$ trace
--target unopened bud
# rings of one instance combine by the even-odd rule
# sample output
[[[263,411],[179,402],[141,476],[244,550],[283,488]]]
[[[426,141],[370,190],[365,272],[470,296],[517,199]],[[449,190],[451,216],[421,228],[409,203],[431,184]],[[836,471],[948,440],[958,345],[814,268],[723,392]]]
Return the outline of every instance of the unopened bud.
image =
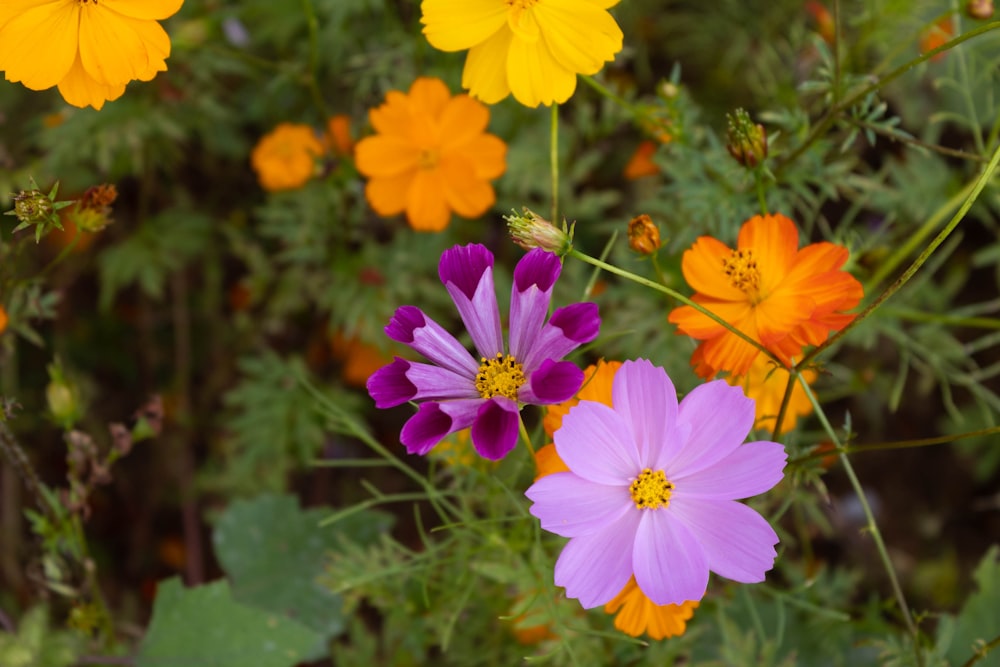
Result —
[[[993,16],[994,10],[994,4],[993,0],[969,0],[966,5],[966,12],[971,18],[981,20],[988,20]]]
[[[58,182],[52,189],[50,193],[46,194],[37,188],[35,182],[31,180],[32,189],[12,195],[14,203],[14,209],[3,214],[17,217],[19,223],[13,231],[19,231],[32,225],[36,226],[36,243],[51,227],[62,228],[57,211],[73,203],[69,201],[58,202],[54,200],[58,189]]]
[[[767,156],[768,152],[766,131],[762,125],[753,123],[748,113],[742,109],[738,109],[732,114],[727,115],[728,124],[727,139],[727,150],[740,164],[749,168],[754,168],[761,164]]]
[[[629,245],[632,250],[642,255],[653,255],[661,246],[660,234],[658,229],[649,216],[645,214],[641,214],[631,220],[628,226],[628,231]]]
[[[49,410],[55,422],[63,429],[69,432],[82,416],[82,409],[78,391],[66,378],[61,367],[57,362],[48,366],[50,381],[46,388],[46,398]]]
[[[514,213],[503,218],[507,221],[509,234],[514,243],[525,249],[540,248],[549,252],[553,252],[561,257],[569,253],[572,249],[572,228],[566,229],[565,221],[562,230],[525,207],[521,215]]]
[[[111,204],[117,199],[117,190],[113,184],[102,184],[87,189],[82,197],[71,210],[70,217],[74,224],[82,231],[93,232],[103,230],[111,221]]]

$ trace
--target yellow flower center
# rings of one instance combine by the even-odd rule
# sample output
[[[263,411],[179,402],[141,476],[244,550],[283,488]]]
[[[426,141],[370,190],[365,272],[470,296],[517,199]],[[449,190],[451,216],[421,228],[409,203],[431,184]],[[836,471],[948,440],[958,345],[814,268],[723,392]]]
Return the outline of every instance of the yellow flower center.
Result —
[[[418,168],[422,170],[429,170],[434,169],[437,165],[439,160],[439,156],[436,151],[429,149],[423,149],[421,151],[418,163]]]
[[[675,485],[666,479],[665,474],[662,470],[654,471],[646,467],[636,478],[630,486],[630,493],[637,509],[658,509],[662,507],[668,507],[670,498]]]
[[[760,271],[751,250],[734,250],[729,257],[722,260],[724,273],[729,277],[732,286],[742,291],[749,296],[754,303],[759,302]]]
[[[514,33],[519,37],[529,42],[533,42],[537,40],[539,36],[538,25],[531,16],[530,9],[541,0],[504,0],[509,8],[508,21],[509,26]]]
[[[497,353],[496,358],[488,360],[484,357],[477,373],[475,385],[477,390],[483,398],[487,399],[497,395],[504,396],[517,402],[519,388],[527,381],[521,364],[516,362],[513,356]]]
[[[78,0],[78,4],[85,6],[89,4],[92,4],[96,6],[98,5],[98,0]]]

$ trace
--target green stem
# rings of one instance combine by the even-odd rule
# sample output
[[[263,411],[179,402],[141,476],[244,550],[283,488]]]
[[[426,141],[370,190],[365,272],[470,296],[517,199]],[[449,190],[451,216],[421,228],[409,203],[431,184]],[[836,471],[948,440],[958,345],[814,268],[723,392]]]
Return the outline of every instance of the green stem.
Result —
[[[1000,434],[1000,426],[952,435],[921,439],[898,441],[892,441],[859,445],[844,445],[834,450],[815,451],[788,461],[788,465],[795,465],[811,460],[837,454],[849,454],[923,447],[950,443],[967,438]]]
[[[317,75],[319,60],[318,25],[318,21],[311,0],[302,0],[309,36],[309,71],[307,85],[315,103],[324,121],[331,116],[330,112],[319,88]]]
[[[980,660],[986,657],[991,650],[1000,646],[1000,636],[997,636],[987,643],[976,649],[975,654],[968,659],[961,667],[971,667]]]
[[[558,138],[559,121],[558,114],[558,104],[553,103],[551,109],[550,138],[550,161],[551,183],[552,198],[551,215],[550,219],[553,224],[558,225],[559,201],[559,171]]]
[[[769,213],[765,195],[765,191],[764,187],[762,169],[759,164],[753,171],[756,187],[756,193],[758,198],[758,202],[760,207],[761,215],[767,216]]]
[[[904,286],[948,237],[962,220],[992,176],[1000,160],[1000,146],[999,146],[977,180],[971,191],[959,209],[948,223],[898,279],[846,326],[804,356],[801,365],[807,364],[873,313],[887,300]]]
[[[519,414],[518,418],[520,435],[532,457],[532,461],[534,462],[536,452],[531,442],[531,439]]]
[[[915,648],[919,651],[919,632],[915,624],[887,550],[864,491],[846,454],[840,452],[839,458],[866,518],[868,531],[871,535],[877,551],[885,569],[908,631],[913,639]],[[792,373],[796,375],[827,435],[838,449],[843,448],[840,440],[804,378],[794,368]],[[922,655],[918,651],[917,658],[918,666],[923,664]]]
[[[744,341],[752,345],[777,364],[784,367],[783,363],[776,356],[760,343],[756,341],[708,309],[670,288],[605,262],[589,256],[573,248],[568,255],[587,263],[646,287],[653,289],[673,298],[695,309]]]

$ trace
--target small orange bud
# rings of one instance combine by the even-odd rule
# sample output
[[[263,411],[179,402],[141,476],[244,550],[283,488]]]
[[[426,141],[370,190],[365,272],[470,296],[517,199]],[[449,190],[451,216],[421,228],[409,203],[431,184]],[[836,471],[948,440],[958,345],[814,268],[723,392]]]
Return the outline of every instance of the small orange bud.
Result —
[[[328,148],[337,155],[344,156],[348,156],[353,153],[354,141],[351,135],[351,117],[345,114],[339,114],[330,118],[327,123],[327,133],[325,138]]]
[[[0,307],[0,335],[4,332],[7,326],[9,319],[6,311],[1,304]]]
[[[764,127],[759,124],[754,124],[747,112],[742,109],[737,109],[734,113],[727,116],[728,122],[727,138],[728,142],[726,148],[735,160],[742,165],[751,169],[756,167],[764,161],[768,154],[767,136]]]
[[[966,5],[966,12],[969,17],[979,20],[988,20],[993,16],[994,10],[994,4],[993,0],[969,0]]]
[[[954,26],[950,16],[942,19],[922,33],[920,40],[920,53],[926,53],[935,49],[941,46],[950,40],[954,34]],[[946,56],[946,51],[943,51],[931,56],[930,61],[937,62],[941,60]]]
[[[661,246],[661,241],[659,231],[657,227],[648,215],[642,214],[631,220],[628,226],[628,231],[629,245],[632,250],[642,255],[650,255],[656,252]]]

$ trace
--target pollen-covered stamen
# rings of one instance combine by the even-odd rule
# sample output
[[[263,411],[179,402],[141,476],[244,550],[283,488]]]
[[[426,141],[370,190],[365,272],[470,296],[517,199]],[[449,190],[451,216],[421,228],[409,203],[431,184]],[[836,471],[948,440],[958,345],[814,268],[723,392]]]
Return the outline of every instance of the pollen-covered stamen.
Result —
[[[504,396],[514,401],[518,401],[518,390],[527,381],[522,366],[512,355],[504,355],[498,352],[494,359],[481,358],[481,364],[476,376],[475,387],[482,397],[487,399],[499,395]]]
[[[752,297],[757,297],[760,284],[760,272],[752,250],[733,250],[729,258],[722,258],[723,271],[729,278],[733,286]]]
[[[658,509],[662,507],[668,507],[671,495],[676,485],[666,479],[665,474],[662,470],[653,471],[647,467],[638,475],[629,487],[629,491],[637,509]]]

